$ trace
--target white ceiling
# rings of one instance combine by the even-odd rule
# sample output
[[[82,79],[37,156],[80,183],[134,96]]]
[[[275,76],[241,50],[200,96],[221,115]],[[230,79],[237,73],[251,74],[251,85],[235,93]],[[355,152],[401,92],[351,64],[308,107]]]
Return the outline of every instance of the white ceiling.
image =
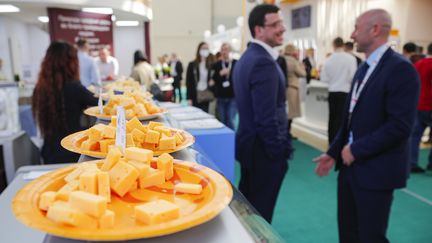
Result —
[[[80,1],[76,1],[72,4],[57,3],[54,1],[17,1],[8,1],[0,0],[0,4],[11,4],[19,8],[20,8],[20,12],[12,13],[0,13],[0,15],[7,16],[18,20],[23,22],[28,23],[39,25],[44,25],[36,18],[39,16],[47,16],[47,8],[52,7],[70,9],[79,10],[83,7],[113,7],[112,4],[101,5],[87,4],[81,0]],[[146,21],[149,19],[147,17],[129,12],[114,8],[113,9],[113,13],[116,17],[117,20],[131,20]],[[107,3],[114,1],[103,1]],[[75,3],[79,2],[79,5]]]

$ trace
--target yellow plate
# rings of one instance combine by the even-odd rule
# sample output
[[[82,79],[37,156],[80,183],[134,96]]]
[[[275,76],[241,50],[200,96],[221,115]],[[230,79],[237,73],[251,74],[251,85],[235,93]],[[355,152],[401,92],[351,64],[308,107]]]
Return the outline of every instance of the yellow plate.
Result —
[[[96,117],[102,120],[105,120],[110,121],[111,119],[111,115],[101,114],[100,115],[98,106],[93,106],[95,107],[90,107],[84,110],[84,114],[91,116]],[[164,114],[167,112],[167,109],[161,108],[161,112],[144,116],[136,117],[140,120],[148,120],[153,119],[158,117],[159,115]],[[134,117],[130,117],[125,119],[129,119],[128,120],[133,118]]]
[[[125,240],[161,236],[184,230],[206,222],[215,217],[228,205],[232,198],[232,188],[229,182],[217,172],[196,163],[174,160],[175,175],[172,179],[158,187],[151,187],[130,192],[121,198],[112,193],[112,201],[108,204],[108,208],[116,213],[114,227],[110,229],[93,229],[79,228],[62,224],[58,224],[45,217],[46,213],[38,209],[38,201],[41,194],[46,191],[55,191],[65,184],[63,178],[74,169],[76,165],[70,166],[53,171],[29,183],[18,192],[12,202],[12,209],[17,219],[29,227],[57,236],[83,240]],[[134,206],[156,198],[172,201],[179,206],[181,214],[180,218],[158,224],[148,225],[136,221],[134,217]],[[204,186],[201,194],[195,195],[180,193],[174,194],[172,189],[174,181],[180,181],[192,183],[199,183]],[[100,166],[103,162],[99,161],[92,161]]]
[[[67,136],[61,140],[61,146],[66,149],[73,152],[86,155],[97,158],[102,158],[106,157],[107,153],[103,153],[98,151],[94,151],[86,150],[81,149],[81,143],[88,138],[85,134],[86,130],[74,133]],[[184,139],[184,142],[176,147],[174,150],[153,150],[155,155],[159,155],[163,153],[170,153],[175,152],[181,150],[190,146],[195,143],[195,138],[189,133],[185,131],[177,129],[169,128],[173,131],[176,131],[182,134]]]

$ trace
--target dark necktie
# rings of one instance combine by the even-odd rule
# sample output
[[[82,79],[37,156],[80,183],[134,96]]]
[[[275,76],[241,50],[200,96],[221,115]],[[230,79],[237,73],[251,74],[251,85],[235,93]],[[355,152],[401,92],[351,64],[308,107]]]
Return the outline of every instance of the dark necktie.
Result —
[[[357,71],[356,80],[358,81],[356,81],[358,84],[358,88],[361,85],[366,74],[369,67],[370,66],[366,63],[368,62],[363,62],[360,66]]]

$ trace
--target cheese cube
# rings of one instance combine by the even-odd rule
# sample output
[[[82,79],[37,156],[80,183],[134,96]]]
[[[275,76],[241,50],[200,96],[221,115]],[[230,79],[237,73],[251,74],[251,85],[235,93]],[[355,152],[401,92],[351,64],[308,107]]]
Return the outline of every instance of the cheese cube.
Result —
[[[112,190],[122,197],[127,193],[139,176],[139,172],[133,166],[121,161],[117,163],[116,163],[113,168],[109,171],[110,179],[110,186]]]
[[[116,127],[112,126],[105,126],[103,132],[103,137],[106,138],[110,138],[114,139],[116,135]]]
[[[143,104],[137,104],[134,109],[135,112],[138,117],[140,117],[147,116],[148,114],[148,113],[146,109]]]
[[[103,114],[110,115],[112,110],[112,107],[106,106],[104,106],[103,109]],[[99,108],[97,112],[99,115]]]
[[[145,138],[145,132],[144,134],[141,130],[134,128],[131,132],[133,139],[139,143],[139,144],[144,142]]]
[[[152,151],[157,149],[157,144],[151,143],[145,143],[145,142],[141,144],[141,147],[144,149],[150,150]]]
[[[107,156],[101,168],[102,171],[107,171],[111,169],[119,160],[122,154],[120,150],[117,146],[110,146],[109,149]]]
[[[111,116],[111,121],[109,125],[109,126],[116,127],[117,125],[117,116]]]
[[[165,183],[165,175],[164,171],[156,170],[152,168],[149,168],[149,172],[146,177],[143,178],[139,180],[140,185],[138,186],[141,188],[146,188],[152,186],[157,186],[162,184]]]
[[[130,133],[133,129],[137,128],[135,129],[141,130],[143,125],[142,124],[138,119],[138,118],[135,117],[131,119],[132,120],[127,121],[126,125],[126,129],[127,133]]]
[[[145,149],[134,147],[129,147],[125,149],[124,156],[127,160],[133,160],[145,162],[149,162],[152,160],[153,156],[153,151]]]
[[[127,133],[129,134],[126,134],[126,147],[135,147],[135,143],[133,139],[133,137],[131,133]]]
[[[64,177],[64,180],[67,182],[69,182],[73,180],[78,180],[80,175],[83,171],[83,167],[79,166],[77,168],[70,173]]]
[[[163,124],[159,122],[150,121],[148,124],[148,128],[150,129],[154,129],[154,128],[159,126],[163,126]]]
[[[158,144],[160,137],[160,133],[156,131],[152,130],[148,130],[145,138],[145,143],[147,143]]]
[[[77,227],[86,228],[97,228],[97,220],[86,214],[75,209],[71,207],[67,204],[62,204],[56,203],[49,207],[47,214],[47,217],[57,223],[63,223],[72,225]]]
[[[134,107],[135,103],[136,103],[134,99],[130,97],[124,97],[124,95],[121,99],[120,103],[118,104],[124,107],[124,109],[129,109]]]
[[[114,145],[115,143],[115,139],[103,139],[105,140],[100,140],[99,143],[100,151],[103,153],[108,153],[108,149],[110,145]]]
[[[125,117],[128,119],[135,117],[135,113],[133,109],[126,109],[125,112]]]
[[[187,183],[180,182],[180,183],[175,184],[174,189],[178,192],[193,194],[200,194],[202,190],[202,186],[201,184],[197,184]]]
[[[180,211],[179,207],[175,204],[164,200],[159,199],[159,200],[154,201],[143,204],[144,205],[135,206],[135,215],[136,219],[147,224],[155,224],[164,222],[175,219],[180,217]]]
[[[83,172],[88,171],[97,171],[99,170],[96,163],[84,162],[83,162],[79,165],[82,169],[83,167]]]
[[[107,209],[105,212],[106,213],[102,215],[99,220],[99,227],[104,229],[109,228],[113,228],[115,221],[115,213],[112,211]]]
[[[133,166],[138,170],[139,174],[138,181],[138,185],[141,185],[142,182],[140,181],[145,180],[145,179],[150,171],[150,165],[143,162],[136,161],[132,160],[129,160],[128,163]]]
[[[98,151],[100,150],[100,146],[98,141],[93,141],[89,139],[90,140],[86,140],[81,143],[81,148],[82,150],[93,151]]]
[[[98,172],[97,175],[98,191],[98,195],[106,198],[107,202],[110,202],[111,200],[111,193],[109,177],[109,173],[107,172]]]
[[[80,175],[79,180],[80,184],[79,185],[79,190],[82,191],[94,194],[97,194],[97,172],[95,171],[85,171]]]
[[[171,130],[168,128],[164,126],[157,126],[152,129],[161,133],[167,136],[171,136]]]
[[[176,142],[175,137],[170,137],[163,135],[162,136],[159,141],[158,149],[161,150],[172,150],[176,148]]]
[[[106,126],[107,125],[101,124],[96,124],[95,126],[91,127],[88,131],[89,140],[94,141],[98,141],[102,139],[103,137],[103,132]]]
[[[52,191],[45,191],[47,192],[43,192],[40,196],[38,207],[42,210],[47,211],[49,207],[53,204],[56,198],[56,192]]]
[[[138,189],[138,181],[135,181],[129,189],[128,192],[130,192],[134,191]]]
[[[78,181],[80,180],[72,180],[67,183],[61,188],[57,191],[56,199],[67,201],[69,198],[69,194],[73,191],[75,191],[79,189],[80,182]]]
[[[107,208],[107,202],[105,197],[100,196],[85,192],[81,191],[75,191],[70,193],[69,200],[69,204],[74,208],[80,211],[95,217],[99,217],[103,215],[105,212]]]
[[[172,179],[174,170],[173,169],[173,157],[167,153],[164,153],[158,157],[157,160],[157,168],[160,170],[164,171],[166,181],[167,180]]]
[[[183,143],[184,139],[181,133],[177,132],[176,132],[174,136],[175,136],[176,140],[176,145],[179,145]]]

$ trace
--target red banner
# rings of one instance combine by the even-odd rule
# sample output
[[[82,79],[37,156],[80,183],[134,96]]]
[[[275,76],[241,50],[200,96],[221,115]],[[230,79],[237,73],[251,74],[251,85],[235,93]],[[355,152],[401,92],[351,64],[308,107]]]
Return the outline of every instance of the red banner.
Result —
[[[56,40],[63,40],[75,44],[78,39],[86,39],[90,45],[91,49],[91,56],[98,56],[98,50],[103,47],[108,46],[113,56],[114,53],[113,44],[113,28],[110,14],[101,14],[85,12],[74,10],[54,8],[48,8],[49,24],[49,28],[51,41]]]

